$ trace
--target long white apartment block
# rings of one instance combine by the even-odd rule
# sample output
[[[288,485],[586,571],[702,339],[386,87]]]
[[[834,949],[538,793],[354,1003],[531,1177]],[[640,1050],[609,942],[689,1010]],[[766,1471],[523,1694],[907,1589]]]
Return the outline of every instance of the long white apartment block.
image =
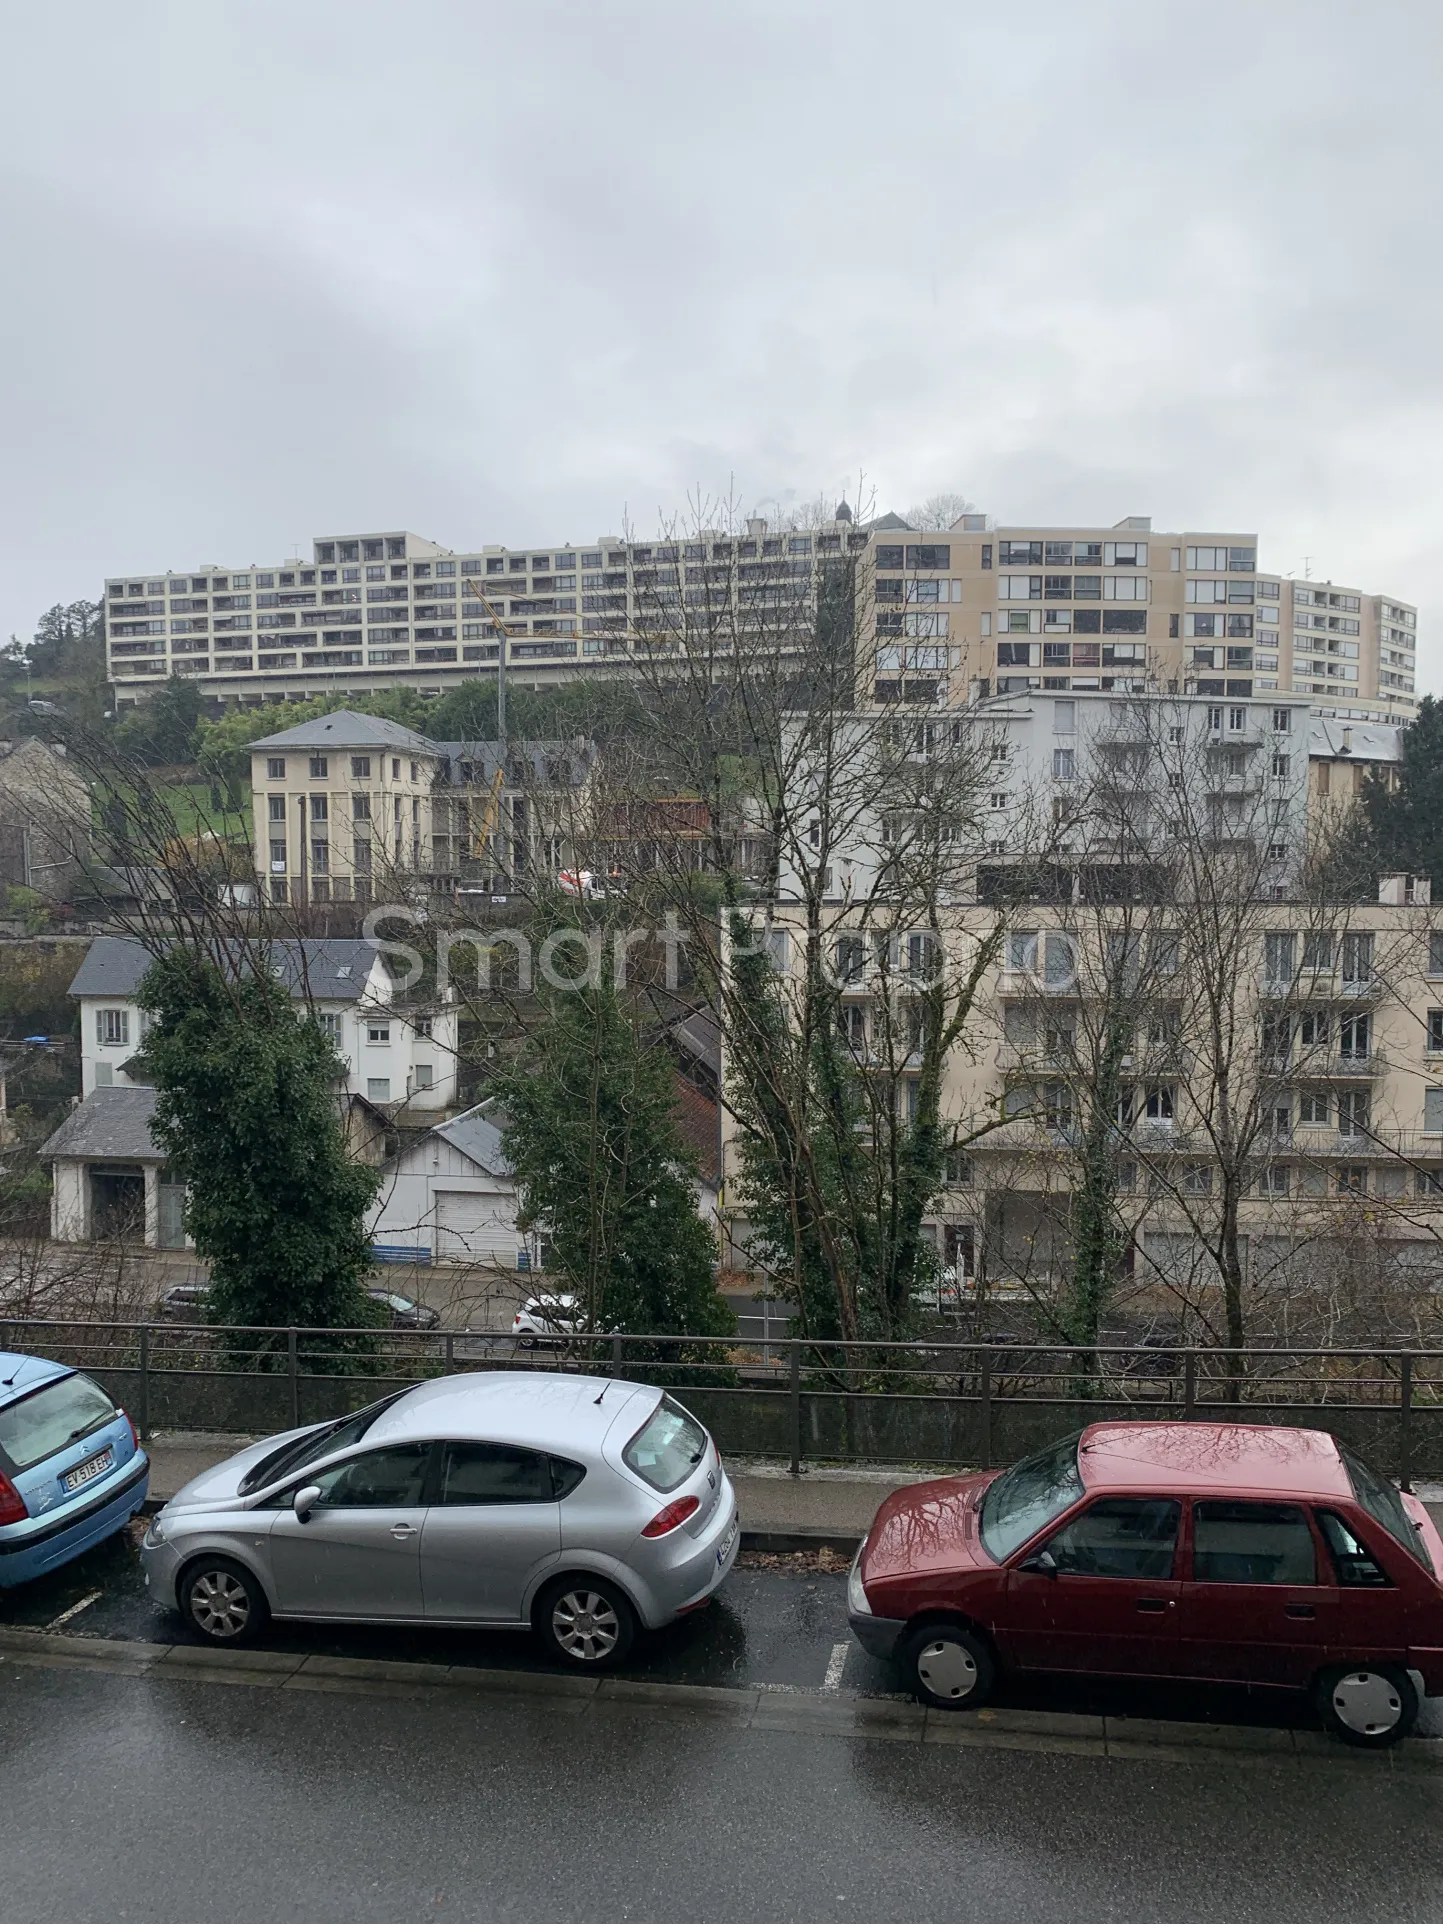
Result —
[[[121,708],[146,699],[169,674],[194,679],[210,704],[257,704],[325,694],[356,700],[398,684],[435,694],[494,674],[503,648],[509,674],[528,685],[592,674],[629,672],[639,644],[725,602],[751,620],[806,620],[825,570],[856,563],[858,699],[932,708],[1027,690],[1184,693],[1248,700],[1273,693],[1309,696],[1317,712],[1341,719],[1407,722],[1417,710],[1417,608],[1398,596],[1268,570],[1255,533],[1211,530],[1156,532],[1145,515],[1107,527],[1001,526],[970,512],[945,531],[917,531],[893,514],[859,528],[843,503],[830,523],[799,531],[752,520],[743,533],[699,532],[687,538],[456,551],[406,531],[316,538],[309,560],[133,573],[105,583],[108,665]]]

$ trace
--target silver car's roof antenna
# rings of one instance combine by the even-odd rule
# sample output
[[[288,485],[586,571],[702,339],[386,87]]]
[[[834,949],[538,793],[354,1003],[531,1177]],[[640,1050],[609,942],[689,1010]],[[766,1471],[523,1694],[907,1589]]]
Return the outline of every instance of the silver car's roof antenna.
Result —
[[[606,1393],[610,1386],[610,1379],[603,1384],[602,1390],[594,1400],[593,1398],[594,1405],[600,1405]]]

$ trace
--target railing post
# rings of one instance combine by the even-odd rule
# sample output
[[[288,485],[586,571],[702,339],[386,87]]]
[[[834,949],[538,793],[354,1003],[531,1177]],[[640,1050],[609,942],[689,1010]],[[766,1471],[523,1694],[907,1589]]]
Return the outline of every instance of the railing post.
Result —
[[[800,1380],[800,1339],[792,1338],[789,1343],[789,1386],[791,1451],[790,1474],[795,1477],[800,1475],[802,1446]]]
[[[980,1352],[979,1365],[979,1413],[981,1460],[980,1468],[985,1469],[990,1468],[993,1448],[992,1419],[992,1361],[990,1347],[983,1346]]]
[[[1411,1491],[1412,1443],[1412,1425],[1413,1357],[1411,1353],[1404,1353],[1401,1359],[1399,1403],[1399,1430],[1398,1447],[1400,1482],[1403,1491]]]
[[[1191,1420],[1195,1414],[1196,1402],[1196,1352],[1190,1348],[1184,1354],[1183,1402],[1183,1420]]]
[[[454,1369],[454,1333],[449,1331],[445,1334],[444,1349],[444,1360],[447,1373],[452,1373]]]
[[[611,1344],[611,1373],[614,1378],[619,1378],[622,1370],[622,1338],[620,1333],[613,1333]]]
[[[288,1331],[288,1363],[291,1423],[292,1428],[300,1427],[299,1397],[298,1330],[292,1326]]]
[[[151,1433],[150,1412],[149,1342],[150,1326],[142,1323],[139,1334],[140,1384],[139,1397],[139,1430],[142,1441],[148,1441]]]

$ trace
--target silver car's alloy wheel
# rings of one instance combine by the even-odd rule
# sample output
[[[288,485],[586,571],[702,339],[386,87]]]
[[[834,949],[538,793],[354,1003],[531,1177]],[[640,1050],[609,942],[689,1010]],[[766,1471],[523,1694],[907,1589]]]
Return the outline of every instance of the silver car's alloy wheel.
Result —
[[[212,1570],[200,1575],[189,1587],[189,1607],[196,1625],[213,1638],[230,1638],[240,1635],[248,1625],[251,1614],[250,1599],[245,1586],[237,1577],[225,1570]]]
[[[557,1597],[551,1610],[551,1625],[556,1642],[567,1655],[581,1662],[599,1662],[609,1656],[616,1647],[621,1635],[621,1626],[616,1610],[604,1595],[590,1590],[572,1590]]]
[[[978,1684],[978,1666],[971,1653],[963,1646],[948,1639],[940,1638],[925,1645],[918,1655],[916,1665],[918,1677],[922,1684],[938,1698],[959,1702],[971,1694]]]
[[[1332,1685],[1331,1704],[1338,1721],[1348,1729],[1364,1736],[1377,1737],[1385,1735],[1396,1727],[1403,1715],[1403,1702],[1395,1683],[1385,1675],[1373,1670],[1354,1670],[1339,1676]]]

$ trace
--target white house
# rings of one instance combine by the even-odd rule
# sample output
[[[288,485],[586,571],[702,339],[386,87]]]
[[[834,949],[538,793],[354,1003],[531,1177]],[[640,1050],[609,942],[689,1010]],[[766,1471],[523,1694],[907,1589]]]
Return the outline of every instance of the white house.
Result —
[[[272,962],[298,1002],[310,1004],[346,1066],[345,1091],[379,1105],[405,1108],[409,1114],[435,1115],[455,1106],[457,1081],[457,1012],[452,1000],[421,1008],[399,1003],[381,953],[365,938],[278,941],[271,950]],[[139,986],[152,958],[141,944],[128,938],[103,936],[94,941],[69,989],[81,1009],[82,1095],[88,1099],[97,1088],[137,1086],[129,1065],[149,1021],[137,1002]]]
[[[501,1148],[501,1114],[494,1099],[436,1126],[405,1149],[389,1166],[371,1218],[371,1236],[380,1253],[395,1258],[481,1264],[511,1271],[540,1269],[542,1251],[535,1237],[523,1235],[517,1228],[517,1193],[510,1166]]]

